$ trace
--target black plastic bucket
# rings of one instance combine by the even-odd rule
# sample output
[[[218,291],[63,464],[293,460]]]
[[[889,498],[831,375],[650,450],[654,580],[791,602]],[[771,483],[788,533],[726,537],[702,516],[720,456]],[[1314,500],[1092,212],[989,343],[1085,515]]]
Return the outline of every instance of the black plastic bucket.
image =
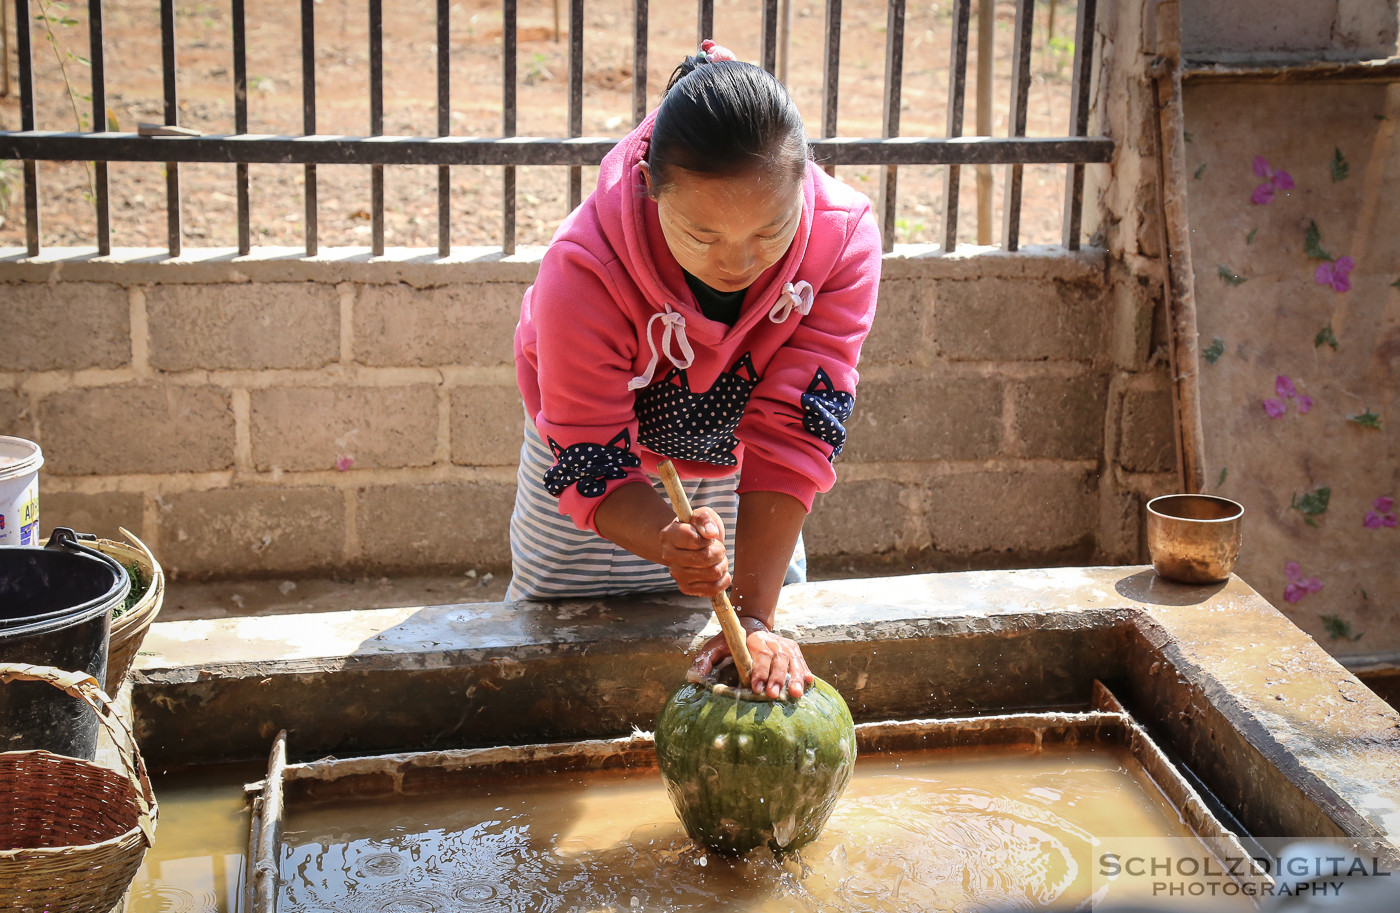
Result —
[[[130,587],[129,577],[121,564],[97,550],[81,545],[71,529],[55,528],[46,548],[0,547],[0,660],[55,667],[67,671],[83,671],[104,682],[112,611],[125,599]],[[16,682],[0,686],[0,750],[41,750],[91,760],[95,756],[98,724],[94,711],[48,684],[39,682]]]

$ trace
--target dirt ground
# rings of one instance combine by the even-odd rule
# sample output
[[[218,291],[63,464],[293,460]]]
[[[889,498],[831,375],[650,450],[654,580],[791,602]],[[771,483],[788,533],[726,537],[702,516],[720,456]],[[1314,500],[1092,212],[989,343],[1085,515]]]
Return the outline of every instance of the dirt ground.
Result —
[[[251,0],[246,5],[250,133],[303,134],[299,4]],[[231,22],[226,3],[185,0],[176,6],[179,124],[212,134],[233,133]],[[316,0],[316,133],[358,135],[369,133],[367,13],[363,2]],[[163,122],[158,4],[133,0],[109,0],[104,5],[108,121],[113,129],[132,132],[139,123]],[[458,0],[451,12],[451,131],[458,136],[501,135],[501,10],[489,0]],[[51,11],[58,22],[32,25],[38,130],[91,130],[89,54],[85,3],[61,11],[52,0],[33,0],[32,12]],[[384,4],[385,133],[435,135],[435,26],[430,4]],[[632,2],[592,0],[586,4],[584,135],[619,136],[631,127]],[[560,136],[567,134],[567,34],[556,33],[553,0],[521,0],[518,49],[519,135]],[[944,135],[946,118],[951,2],[908,4],[901,135]],[[842,27],[839,136],[879,136],[883,98],[886,3],[846,0]],[[1075,5],[1056,3],[1053,38],[1048,0],[1037,5],[1028,135],[1066,135]],[[109,166],[113,247],[165,247],[165,179],[160,163],[114,163]],[[237,231],[233,165],[184,164],[180,170],[184,246],[233,247]],[[40,164],[42,246],[95,245],[90,164]],[[300,246],[304,243],[303,169],[296,165],[252,165],[250,169],[253,245]],[[318,241],[323,248],[369,244],[370,168],[362,166],[318,167]],[[436,247],[436,168],[386,167],[386,243],[392,247]],[[499,246],[502,237],[500,168],[463,166],[452,168],[452,245]],[[787,81],[814,137],[820,133],[824,4],[794,1]],[[517,244],[545,244],[567,211],[567,169],[519,168]],[[900,168],[896,243],[932,243],[941,236],[943,167]],[[694,48],[695,6],[652,3],[649,36],[648,98],[654,106],[673,67]],[[1065,166],[1030,166],[1026,173],[1021,239],[1027,244],[1059,242]],[[758,59],[759,3],[717,0],[715,38],[746,60]],[[997,3],[994,136],[1006,134],[1014,4]],[[24,244],[23,190],[18,162],[0,162],[0,248]],[[11,95],[0,99],[0,130],[20,129],[13,20],[10,44]],[[961,243],[976,242],[976,181],[966,173],[960,201]],[[874,168],[842,167],[837,176],[873,195],[879,183]],[[975,132],[975,73],[969,74],[966,132]],[[994,239],[999,233],[1002,168],[994,168]],[[568,3],[559,0],[560,29],[567,29]],[[585,194],[597,176],[590,167],[583,176]],[[969,64],[976,67],[976,15]]]

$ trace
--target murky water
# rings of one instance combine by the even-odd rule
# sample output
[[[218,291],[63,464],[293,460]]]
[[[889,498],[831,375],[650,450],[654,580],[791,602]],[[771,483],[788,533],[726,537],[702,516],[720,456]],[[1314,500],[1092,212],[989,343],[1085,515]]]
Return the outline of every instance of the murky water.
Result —
[[[191,775],[159,777],[152,780],[160,810],[155,845],[149,850],[133,882],[127,913],[236,913],[240,908],[238,898],[242,886],[249,821],[243,798],[243,784],[262,778],[265,764],[223,766]]]
[[[818,841],[783,862],[763,850],[736,861],[703,852],[683,834],[655,771],[492,781],[478,794],[292,808],[284,838],[280,910],[325,913],[428,913],[432,911],[766,911],[1004,910],[1064,907],[1105,899],[1102,853],[1120,847],[1162,858],[1204,853],[1129,754],[1116,748],[1092,747],[1058,753],[1011,749],[919,753],[898,757],[860,757],[852,782]],[[1115,882],[1111,900],[1170,900],[1151,896],[1147,881],[1131,883]]]

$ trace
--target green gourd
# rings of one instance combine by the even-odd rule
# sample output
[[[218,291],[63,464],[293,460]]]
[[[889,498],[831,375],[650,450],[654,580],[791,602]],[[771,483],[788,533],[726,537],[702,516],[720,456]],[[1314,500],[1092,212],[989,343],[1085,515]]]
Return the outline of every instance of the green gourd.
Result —
[[[727,855],[742,855],[763,844],[779,855],[792,852],[816,839],[849,780],[856,757],[854,725],[847,705],[836,690],[818,678],[799,700],[770,701],[747,690],[709,682],[686,682],[671,695],[658,718],[655,736],[657,760],[671,800],[690,838],[707,847]]]

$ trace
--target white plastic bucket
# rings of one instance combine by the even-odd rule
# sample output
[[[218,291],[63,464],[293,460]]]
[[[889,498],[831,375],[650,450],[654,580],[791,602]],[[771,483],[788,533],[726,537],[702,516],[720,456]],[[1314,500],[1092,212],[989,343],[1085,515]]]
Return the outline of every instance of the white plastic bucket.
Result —
[[[39,505],[38,472],[44,460],[39,445],[18,437],[0,436],[0,546],[37,546],[39,539]]]

